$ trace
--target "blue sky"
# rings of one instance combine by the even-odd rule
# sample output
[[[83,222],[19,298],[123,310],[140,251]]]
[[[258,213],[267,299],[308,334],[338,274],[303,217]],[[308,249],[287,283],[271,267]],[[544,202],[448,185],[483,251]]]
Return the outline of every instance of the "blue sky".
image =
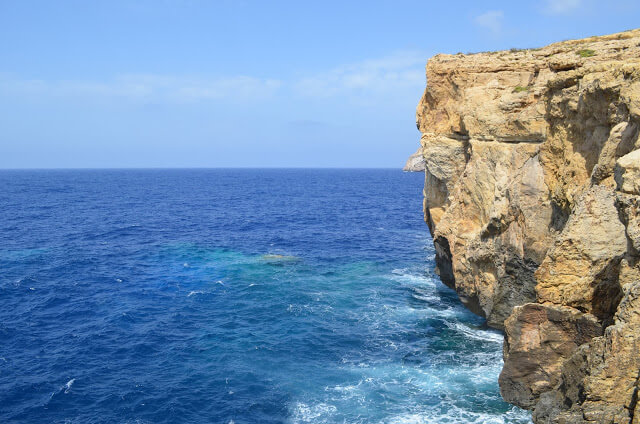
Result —
[[[636,0],[589,0],[489,1],[254,1],[154,0],[64,1],[0,0],[0,168],[191,167],[400,167],[419,144],[414,112],[425,85],[424,64],[434,54],[535,47],[561,40],[616,32],[640,26],[640,3]]]

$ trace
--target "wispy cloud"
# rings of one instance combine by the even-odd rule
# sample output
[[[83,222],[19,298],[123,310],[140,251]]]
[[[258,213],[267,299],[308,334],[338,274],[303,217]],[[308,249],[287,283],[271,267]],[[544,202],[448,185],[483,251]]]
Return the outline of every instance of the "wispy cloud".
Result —
[[[385,57],[343,65],[317,73],[292,78],[272,79],[242,75],[223,77],[200,77],[154,74],[122,74],[100,80],[96,79],[57,80],[49,79],[25,79],[14,75],[0,73],[0,93],[11,93],[21,96],[68,98],[121,99],[131,101],[185,103],[204,101],[215,101],[223,104],[274,98],[278,96],[287,96],[323,98],[342,97],[346,100],[365,100],[372,104],[399,97],[408,92],[413,95],[423,89],[425,82],[424,67],[428,54],[403,50]]]
[[[341,95],[354,96],[389,93],[410,87],[421,87],[425,84],[424,66],[428,55],[417,52],[399,52],[381,59],[369,60],[337,67],[324,72],[302,78],[294,82],[294,89],[296,93],[303,96],[318,97],[329,97]]]
[[[582,4],[582,0],[545,0],[545,9],[548,13],[553,14],[566,14],[571,12],[579,8]]]
[[[165,100],[181,102],[186,102],[203,100],[260,98],[273,95],[282,85],[281,81],[273,79],[265,79],[247,76],[240,76],[213,78],[186,77],[148,74],[129,74],[117,76],[111,79],[99,81],[83,80],[58,80],[24,79],[16,78],[10,75],[0,75],[0,89],[4,92],[11,92],[24,94],[75,97],[89,96],[94,97],[108,97],[138,100]]]
[[[490,31],[495,35],[499,34],[502,29],[502,23],[504,16],[503,11],[499,10],[492,10],[484,13],[480,15],[476,16],[474,20],[475,24]]]

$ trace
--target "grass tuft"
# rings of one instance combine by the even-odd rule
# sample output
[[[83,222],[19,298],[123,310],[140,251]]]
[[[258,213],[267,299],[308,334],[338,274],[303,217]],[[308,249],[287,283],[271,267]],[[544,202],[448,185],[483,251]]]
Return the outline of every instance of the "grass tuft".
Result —
[[[594,50],[588,49],[583,49],[578,51],[577,50],[576,54],[583,58],[590,57],[594,56],[596,54]]]
[[[513,92],[516,93],[525,92],[530,90],[532,88],[529,86],[515,86]]]

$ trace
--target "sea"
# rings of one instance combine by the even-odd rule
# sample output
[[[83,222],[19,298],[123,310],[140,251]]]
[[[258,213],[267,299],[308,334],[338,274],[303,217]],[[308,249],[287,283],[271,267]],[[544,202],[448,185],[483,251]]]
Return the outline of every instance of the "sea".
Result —
[[[486,327],[484,320],[467,311],[434,272],[434,249],[421,213],[423,175],[388,169],[157,169],[145,170],[0,170],[0,423],[530,423],[530,414],[501,401],[497,380],[502,364],[502,334]]]

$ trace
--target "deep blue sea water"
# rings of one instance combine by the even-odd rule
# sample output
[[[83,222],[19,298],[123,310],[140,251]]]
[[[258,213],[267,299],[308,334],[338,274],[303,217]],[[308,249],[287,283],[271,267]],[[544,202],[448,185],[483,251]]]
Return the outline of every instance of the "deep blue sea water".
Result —
[[[80,171],[1,171],[0,180],[0,423],[526,423],[529,415],[501,401],[496,381],[501,365],[501,334],[483,328],[483,321],[466,310],[435,275],[431,241],[421,215],[422,175],[390,170],[86,170]]]

